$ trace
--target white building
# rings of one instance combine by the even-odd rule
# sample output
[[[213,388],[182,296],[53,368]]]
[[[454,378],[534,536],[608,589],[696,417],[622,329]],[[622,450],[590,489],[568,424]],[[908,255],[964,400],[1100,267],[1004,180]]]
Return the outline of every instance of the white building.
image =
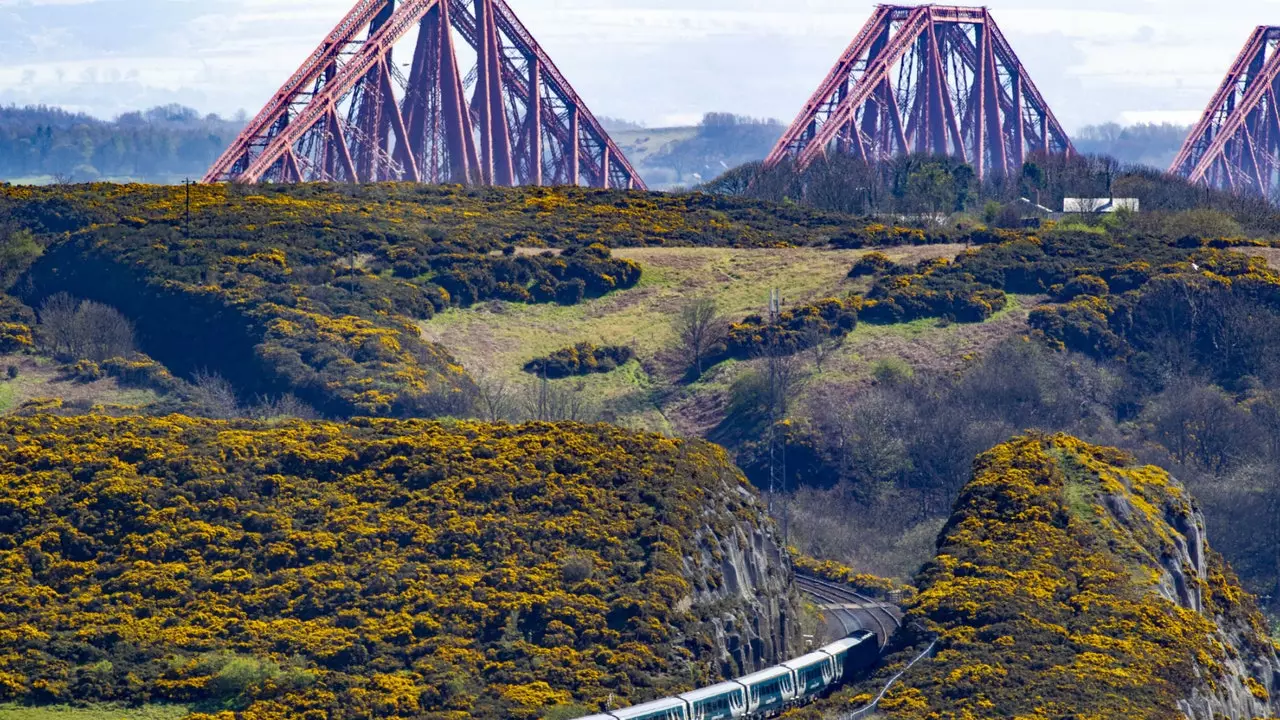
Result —
[[[1140,200],[1135,198],[1064,198],[1064,214],[1103,214],[1121,211],[1140,212]]]

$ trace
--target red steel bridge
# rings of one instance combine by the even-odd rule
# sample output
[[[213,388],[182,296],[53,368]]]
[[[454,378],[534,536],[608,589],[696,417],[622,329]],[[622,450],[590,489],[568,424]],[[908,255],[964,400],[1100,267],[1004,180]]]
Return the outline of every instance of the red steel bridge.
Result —
[[[644,183],[575,91],[504,0],[359,0],[207,173],[204,182],[285,182],[323,181],[357,183],[391,181],[493,185],[585,185],[603,188],[645,188]]]
[[[1193,182],[1226,190],[1273,197],[1280,188],[1280,55],[1280,27],[1261,26],[1254,31],[1169,170]]]
[[[980,177],[1018,173],[1029,152],[1073,153],[1072,143],[986,8],[971,7],[880,5],[837,62],[765,162],[766,169],[791,161],[801,170],[829,152],[848,153],[872,163],[912,151],[951,155],[971,164]]]

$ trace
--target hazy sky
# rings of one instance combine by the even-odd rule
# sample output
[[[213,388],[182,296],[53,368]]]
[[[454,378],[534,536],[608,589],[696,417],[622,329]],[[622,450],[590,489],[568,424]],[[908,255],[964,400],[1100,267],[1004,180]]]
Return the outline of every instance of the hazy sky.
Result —
[[[254,113],[355,0],[0,0],[0,104],[52,103],[105,116],[173,101],[225,115],[241,109]],[[874,3],[858,0],[508,0],[596,114],[639,120],[653,126],[687,121],[709,110],[790,119],[872,11]],[[1060,119],[1070,130],[1090,122],[1155,120],[1194,121],[1254,25],[1280,22],[1280,0],[1006,0],[990,4],[995,17]]]

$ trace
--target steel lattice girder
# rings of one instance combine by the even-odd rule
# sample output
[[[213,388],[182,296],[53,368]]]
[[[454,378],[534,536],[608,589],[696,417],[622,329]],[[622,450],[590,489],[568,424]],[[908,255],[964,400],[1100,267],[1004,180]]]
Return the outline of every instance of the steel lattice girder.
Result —
[[[1277,107],[1280,83],[1280,27],[1261,26],[1254,31],[1170,168],[1170,172],[1196,183],[1239,192],[1255,193],[1270,197],[1280,186],[1280,113]]]
[[[642,179],[504,0],[361,0],[291,77],[208,172],[204,182],[408,181],[503,185],[587,185],[597,187],[646,189]],[[397,46],[417,29],[407,78],[393,57]],[[475,56],[472,64],[459,55],[464,48]]]
[[[791,158],[801,170],[832,149],[874,162],[913,151],[952,155],[972,164],[978,175],[1019,172],[1027,152],[1073,153],[1072,143],[985,8],[881,5],[855,38],[766,160],[765,168],[773,168]]]

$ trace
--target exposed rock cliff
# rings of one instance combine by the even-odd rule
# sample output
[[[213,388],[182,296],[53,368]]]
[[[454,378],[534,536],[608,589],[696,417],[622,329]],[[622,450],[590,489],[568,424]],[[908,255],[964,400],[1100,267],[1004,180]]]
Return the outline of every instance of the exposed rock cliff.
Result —
[[[789,556],[784,553],[772,523],[766,521],[767,513],[755,494],[740,484],[725,487],[726,494],[742,504],[742,510],[733,521],[709,522],[694,535],[699,552],[685,558],[685,574],[693,586],[693,595],[687,602],[713,630],[715,648],[711,655],[702,657],[717,659],[723,675],[736,677],[791,657],[798,640],[795,624],[797,613],[796,597],[789,593],[792,572]],[[723,512],[713,506],[708,513]]]
[[[1223,560],[1208,547],[1201,515],[1184,487],[1159,468],[1139,467],[1120,451],[1093,447],[1067,436],[1030,436],[998,447],[978,458],[974,473],[939,541],[939,554],[919,577],[920,593],[910,607],[908,621],[918,639],[940,635],[936,657],[919,665],[885,698],[880,711],[892,718],[1054,717],[1238,719],[1273,716],[1272,690],[1280,667],[1260,614]]]

